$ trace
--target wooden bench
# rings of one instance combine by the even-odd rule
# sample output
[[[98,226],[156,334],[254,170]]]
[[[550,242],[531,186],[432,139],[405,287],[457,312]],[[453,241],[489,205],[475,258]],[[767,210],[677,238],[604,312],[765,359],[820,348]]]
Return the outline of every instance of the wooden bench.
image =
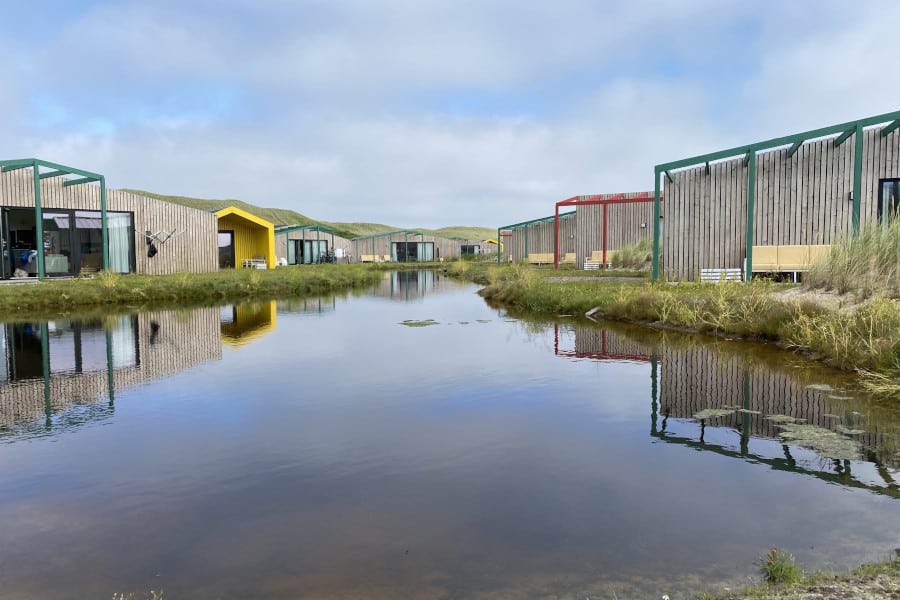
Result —
[[[554,253],[528,253],[528,262],[531,264],[541,265],[542,264],[554,264]]]
[[[752,273],[762,272],[777,273],[788,272],[793,273],[793,279],[797,280],[797,273],[809,271],[813,263],[829,254],[831,250],[831,245],[772,245],[768,246],[752,246]]]
[[[590,270],[599,269],[603,264],[603,250],[592,250],[590,261],[586,260],[584,266],[584,270]],[[612,266],[611,258],[614,251],[610,250],[607,250],[606,255],[607,255],[606,268],[611,268]]]
[[[565,253],[564,257],[560,262],[560,263],[565,264],[575,264],[576,262],[576,255],[573,251],[573,253]]]
[[[376,255],[366,254],[364,254],[359,257],[360,262],[364,263],[371,262],[376,262]]]
[[[700,270],[700,279],[701,283],[719,283],[725,281],[733,281],[742,282],[742,271],[738,268],[707,268]]]

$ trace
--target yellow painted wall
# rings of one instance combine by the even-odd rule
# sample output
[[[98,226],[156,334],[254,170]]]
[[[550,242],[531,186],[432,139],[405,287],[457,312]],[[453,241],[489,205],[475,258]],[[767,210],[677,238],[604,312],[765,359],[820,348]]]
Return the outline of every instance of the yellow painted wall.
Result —
[[[257,224],[237,214],[227,214],[218,217],[218,231],[230,231],[234,232],[235,258],[235,268],[240,269],[244,260],[263,256],[269,269],[275,268],[274,228],[270,226],[268,227]]]

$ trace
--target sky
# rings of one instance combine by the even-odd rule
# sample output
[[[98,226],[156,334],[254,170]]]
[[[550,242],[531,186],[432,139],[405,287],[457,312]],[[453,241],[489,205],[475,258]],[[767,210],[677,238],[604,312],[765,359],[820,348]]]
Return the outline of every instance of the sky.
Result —
[[[519,0],[183,0],[130,1],[52,0],[30,3],[1,0],[0,27],[0,158],[35,157],[105,174],[109,186],[204,198],[235,198],[263,206],[286,208],[326,221],[380,222],[402,227],[497,226],[552,214],[555,202],[574,195],[652,190],[654,164],[899,109],[900,3],[895,0],[563,0],[530,3]]]

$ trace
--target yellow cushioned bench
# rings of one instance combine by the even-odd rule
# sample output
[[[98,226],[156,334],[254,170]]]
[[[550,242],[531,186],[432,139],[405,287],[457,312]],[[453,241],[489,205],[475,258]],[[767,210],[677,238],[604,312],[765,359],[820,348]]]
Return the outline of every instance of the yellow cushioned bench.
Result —
[[[791,272],[808,271],[813,263],[830,252],[831,245],[779,245],[775,246],[753,246],[752,272]]]
[[[576,255],[573,251],[573,253],[565,253],[564,257],[560,262],[564,264],[568,264],[569,263],[574,264],[576,261]]]
[[[554,253],[528,253],[528,262],[531,264],[550,264],[554,263]]]

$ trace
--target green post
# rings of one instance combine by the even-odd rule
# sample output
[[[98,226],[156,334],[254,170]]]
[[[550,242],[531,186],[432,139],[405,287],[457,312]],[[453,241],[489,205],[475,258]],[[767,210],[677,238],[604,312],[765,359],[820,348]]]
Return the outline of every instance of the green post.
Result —
[[[741,443],[741,455],[745,456],[749,453],[750,421],[750,377],[749,370],[745,368],[743,374],[743,406],[744,410],[742,420]]]
[[[109,258],[109,240],[107,216],[107,193],[105,180],[105,176],[100,176],[101,213],[101,220],[102,256],[102,263],[104,271],[108,271],[110,267]]]
[[[658,432],[658,427],[657,423],[658,415],[658,360],[657,351],[654,349],[651,354],[651,435],[655,436]]]
[[[660,264],[660,219],[661,215],[660,196],[660,171],[659,167],[655,167],[654,172],[654,212],[653,235],[652,279],[653,282],[658,282],[659,278]]]
[[[35,218],[36,222],[35,229],[38,275],[39,280],[45,279],[45,256],[43,230],[43,225],[41,199],[40,176],[38,163],[35,160],[32,164],[35,207]]]
[[[752,278],[752,249],[754,241],[755,205],[756,171],[757,159],[755,147],[750,149],[748,164],[749,166],[747,188],[748,192],[747,205],[746,253],[745,276],[745,282],[749,283]]]
[[[112,334],[108,326],[106,329],[105,333],[106,341],[107,367],[109,407],[113,409],[114,405],[115,390],[114,373],[113,353],[112,344]]]
[[[863,144],[863,130],[861,125],[857,124],[855,129],[854,160],[854,172],[852,207],[852,233],[854,237],[858,236],[860,228],[860,213],[862,189],[862,166]]]
[[[49,429],[51,425],[52,407],[51,398],[50,375],[49,335],[48,328],[48,322],[45,321],[40,323],[41,331],[42,372],[43,379],[45,410],[46,425]]]
[[[316,241],[316,246],[317,262],[320,263],[322,262],[321,254],[320,237],[320,231],[317,225],[316,230],[317,234]]]

